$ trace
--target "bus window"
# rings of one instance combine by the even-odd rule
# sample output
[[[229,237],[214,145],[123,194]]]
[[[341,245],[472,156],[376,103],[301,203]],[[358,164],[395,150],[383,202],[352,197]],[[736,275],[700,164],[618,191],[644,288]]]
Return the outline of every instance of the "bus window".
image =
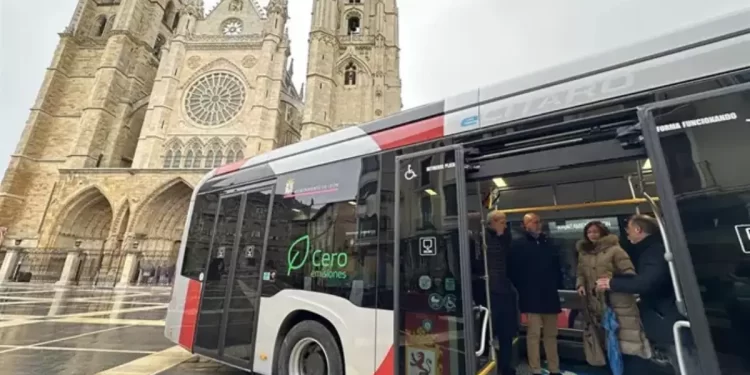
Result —
[[[377,262],[377,204],[374,199],[377,195],[377,171],[367,169],[361,169],[359,160],[349,160],[313,170],[297,172],[289,176],[282,176],[277,184],[276,201],[272,214],[271,230],[267,248],[265,271],[276,274],[274,279],[264,283],[264,296],[272,295],[281,289],[292,288],[331,294],[347,299],[356,306],[374,306]],[[350,177],[359,175],[362,170],[361,183]]]
[[[186,277],[194,279],[199,279],[201,274],[205,274],[212,232],[219,199],[217,193],[210,193],[197,196],[189,228],[181,274]]]

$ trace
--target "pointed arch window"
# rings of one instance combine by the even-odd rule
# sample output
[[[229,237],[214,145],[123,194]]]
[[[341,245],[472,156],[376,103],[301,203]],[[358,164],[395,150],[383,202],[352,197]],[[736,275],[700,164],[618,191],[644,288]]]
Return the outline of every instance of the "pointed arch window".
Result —
[[[240,142],[232,142],[227,149],[226,163],[232,163],[244,159],[244,155],[243,151],[244,147]]]
[[[224,160],[223,153],[220,149],[219,151],[218,151],[214,154],[213,163],[212,167],[215,168],[220,167],[223,163],[223,158]]]
[[[203,160],[203,155],[199,143],[190,145],[185,158],[184,168],[190,169],[195,168],[202,168]]]
[[[359,16],[354,15],[354,16],[349,17],[347,21],[347,35],[355,35],[360,33],[361,29],[361,24]]]
[[[223,142],[217,140],[209,143],[207,155],[204,164],[204,168],[215,168],[221,166],[224,162],[225,151],[225,146]]]
[[[193,164],[193,168],[200,168],[201,166],[201,162],[203,161],[204,157],[201,150],[196,150],[195,155],[195,160]]]
[[[214,152],[213,150],[209,150],[206,157],[204,161],[204,168],[212,168],[213,166]]]
[[[173,151],[171,150],[167,150],[167,151],[164,158],[163,168],[170,168],[172,164],[173,156]]]
[[[171,168],[175,169],[180,168],[182,159],[182,154],[181,150],[177,149],[178,150],[175,150],[172,162]]]
[[[95,24],[93,35],[98,37],[103,35],[106,29],[107,25],[107,20],[106,16],[102,15],[97,18],[97,20]]]
[[[236,151],[230,150],[227,155],[227,163],[231,163],[242,160],[244,159],[244,155],[242,151],[238,150]]]
[[[185,158],[185,167],[186,169],[190,169],[193,168],[193,165],[195,161],[195,154],[193,150],[188,150],[188,151]]]
[[[183,145],[178,141],[174,140],[167,143],[166,150],[164,157],[163,168],[167,169],[172,168],[172,169],[181,167],[183,156]]]
[[[234,161],[238,161],[246,159],[244,157],[244,153],[240,150],[235,153],[235,157]]]
[[[345,69],[344,76],[344,82],[345,86],[352,86],[356,85],[357,72],[357,68],[354,64],[353,62],[349,62]]]

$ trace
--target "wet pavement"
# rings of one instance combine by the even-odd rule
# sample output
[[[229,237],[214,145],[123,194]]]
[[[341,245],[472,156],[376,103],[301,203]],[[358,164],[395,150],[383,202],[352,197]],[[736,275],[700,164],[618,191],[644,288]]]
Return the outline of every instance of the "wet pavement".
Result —
[[[199,361],[184,350],[176,346],[164,337],[164,319],[169,299],[169,288],[135,289],[116,291],[109,289],[69,288],[57,288],[52,285],[13,284],[0,286],[0,373],[19,375],[58,374],[75,375],[202,374],[242,374],[238,371],[211,362]]]
[[[57,288],[52,285],[12,284],[0,286],[0,374],[29,375],[45,374],[86,375],[196,375],[201,374],[238,375],[247,373],[206,359],[199,359],[164,338],[164,323],[170,292],[168,288],[115,290],[83,288]],[[567,375],[593,375],[598,373],[585,368],[565,365]]]

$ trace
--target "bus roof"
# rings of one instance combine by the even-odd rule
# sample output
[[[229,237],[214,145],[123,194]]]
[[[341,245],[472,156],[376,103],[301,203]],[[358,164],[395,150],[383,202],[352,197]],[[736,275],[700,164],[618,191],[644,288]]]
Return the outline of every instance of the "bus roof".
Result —
[[[268,174],[277,175],[349,158],[365,155],[487,127],[497,127],[504,123],[554,112],[653,89],[676,83],[744,68],[750,64],[750,8],[748,8],[648,40],[474,90],[436,102],[399,112],[390,116],[357,126],[346,128],[287,146],[215,169],[210,175],[217,176],[247,168],[262,167]]]

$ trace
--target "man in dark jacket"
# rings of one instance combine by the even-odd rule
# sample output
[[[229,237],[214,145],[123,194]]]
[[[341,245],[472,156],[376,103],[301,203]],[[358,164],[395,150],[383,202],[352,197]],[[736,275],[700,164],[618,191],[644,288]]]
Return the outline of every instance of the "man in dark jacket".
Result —
[[[541,375],[540,341],[543,341],[550,374],[560,374],[557,346],[557,317],[561,310],[558,289],[563,287],[563,281],[559,250],[546,235],[542,233],[542,223],[538,215],[530,213],[523,216],[523,224],[524,234],[521,238],[513,240],[510,257],[510,278],[518,291],[520,311],[527,314],[528,321],[527,334],[527,357],[532,373]]]
[[[628,240],[633,244],[631,257],[635,260],[637,275],[616,275],[612,279],[602,278],[597,281],[597,287],[602,290],[609,290],[614,292],[636,294],[640,295],[639,306],[642,324],[647,337],[655,347],[666,349],[672,365],[676,367],[676,355],[675,344],[672,328],[675,322],[682,318],[676,306],[676,300],[667,263],[665,259],[665,250],[660,233],[658,222],[654,218],[644,215],[636,215],[629,220],[627,228]],[[700,370],[690,335],[686,335],[683,339],[690,374],[699,374]],[[624,356],[626,374],[641,374],[646,371],[648,364],[636,357]]]
[[[515,375],[516,372],[512,362],[512,350],[513,340],[518,330],[518,318],[516,296],[507,274],[507,263],[511,240],[510,231],[507,227],[507,219],[505,214],[498,210],[489,212],[487,219],[487,228],[485,229],[486,257],[492,318],[492,327],[499,344],[498,361],[498,367],[502,375]],[[483,268],[480,274],[484,274]]]

